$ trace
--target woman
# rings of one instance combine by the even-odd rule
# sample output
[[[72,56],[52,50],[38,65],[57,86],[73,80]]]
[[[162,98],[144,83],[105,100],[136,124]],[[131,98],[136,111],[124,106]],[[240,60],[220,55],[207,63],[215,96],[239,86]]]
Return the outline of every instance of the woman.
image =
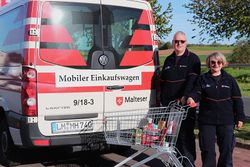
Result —
[[[216,163],[215,142],[217,142],[219,149],[220,154],[217,165],[219,167],[233,167],[232,158],[232,153],[234,145],[234,125],[241,129],[245,116],[243,109],[243,103],[240,90],[236,81],[233,77],[222,69],[228,64],[225,57],[222,53],[215,52],[208,56],[206,60],[207,65],[210,70],[200,76],[195,87],[195,90],[191,93],[189,98],[187,99],[187,103],[190,104],[198,101],[200,102],[198,119],[199,127],[199,141],[201,152],[203,167],[215,167]]]

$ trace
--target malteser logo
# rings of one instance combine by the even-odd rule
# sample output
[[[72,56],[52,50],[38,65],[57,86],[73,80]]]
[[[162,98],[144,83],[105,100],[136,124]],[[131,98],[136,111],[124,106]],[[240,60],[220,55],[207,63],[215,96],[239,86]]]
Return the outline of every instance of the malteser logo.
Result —
[[[116,104],[119,106],[123,104],[123,97],[116,97]]]
[[[120,106],[124,103],[122,102],[127,103],[138,103],[147,102],[148,97],[147,99],[147,97],[142,97],[131,96],[127,97],[123,98],[125,97],[116,97],[116,103],[119,107]]]

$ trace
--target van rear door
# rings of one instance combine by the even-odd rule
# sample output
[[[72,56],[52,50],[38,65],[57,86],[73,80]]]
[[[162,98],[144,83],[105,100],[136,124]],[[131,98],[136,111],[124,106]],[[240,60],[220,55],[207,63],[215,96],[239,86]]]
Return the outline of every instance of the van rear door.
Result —
[[[100,79],[106,79],[110,80],[105,87],[105,95],[104,102],[105,112],[110,111],[119,111],[152,107],[155,103],[155,88],[153,88],[153,78],[155,74],[155,66],[153,58],[155,46],[153,38],[155,32],[153,23],[151,19],[152,17],[152,12],[149,5],[144,1],[130,1],[124,0],[118,1],[102,0],[103,22],[103,41],[104,51],[110,51],[114,54],[116,63],[115,64],[115,68],[111,68],[106,72],[110,73],[110,77],[104,78],[100,77]]]
[[[47,1],[42,4],[40,35],[40,48],[38,57],[36,58],[38,101],[38,125],[41,132],[44,136],[64,135],[84,133],[97,131],[101,131],[100,126],[93,127],[93,120],[97,119],[101,119],[103,112],[104,86],[100,83],[91,81],[91,77],[97,73],[99,73],[98,70],[92,70],[90,64],[88,64],[88,57],[93,47],[102,48],[101,42],[95,43],[93,41],[102,41],[100,13],[100,0],[92,0],[90,4],[88,0],[82,0],[81,3],[77,2],[71,2]]]

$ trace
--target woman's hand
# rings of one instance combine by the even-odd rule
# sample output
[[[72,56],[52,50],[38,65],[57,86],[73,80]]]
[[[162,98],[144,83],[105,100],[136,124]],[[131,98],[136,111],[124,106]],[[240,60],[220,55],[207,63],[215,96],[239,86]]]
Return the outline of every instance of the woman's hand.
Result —
[[[238,121],[237,126],[237,128],[242,128],[243,126],[243,122],[242,121]]]

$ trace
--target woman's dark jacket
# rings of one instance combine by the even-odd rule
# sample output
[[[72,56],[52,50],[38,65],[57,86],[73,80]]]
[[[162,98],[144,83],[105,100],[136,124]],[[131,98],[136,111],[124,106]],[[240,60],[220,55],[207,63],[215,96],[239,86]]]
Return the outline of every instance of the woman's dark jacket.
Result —
[[[223,70],[221,72],[221,78],[217,81],[215,80],[210,71],[202,75],[198,78],[197,83],[195,87],[195,91],[190,96],[196,101],[200,101],[199,112],[198,120],[200,124],[212,124],[221,125],[219,124],[228,125],[232,125],[240,121],[245,121],[245,116],[243,108],[243,103],[240,90],[236,81],[234,78]]]

